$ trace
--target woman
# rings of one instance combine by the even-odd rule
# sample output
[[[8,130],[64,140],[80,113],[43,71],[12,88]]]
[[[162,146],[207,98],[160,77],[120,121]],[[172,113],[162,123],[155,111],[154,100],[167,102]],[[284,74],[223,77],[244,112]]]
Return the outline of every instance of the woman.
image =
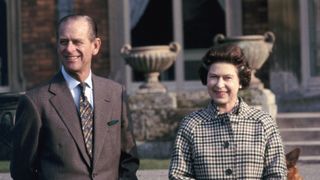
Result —
[[[207,86],[208,92],[212,100],[207,107],[198,111],[192,113],[184,118],[181,123],[177,135],[170,164],[169,179],[261,179],[286,179],[286,169],[284,151],[282,143],[276,123],[269,114],[249,106],[238,96],[238,91],[249,86],[251,77],[251,70],[240,48],[232,45],[224,45],[222,46],[214,47],[207,52],[202,60],[202,65],[199,70],[200,78],[203,84]]]

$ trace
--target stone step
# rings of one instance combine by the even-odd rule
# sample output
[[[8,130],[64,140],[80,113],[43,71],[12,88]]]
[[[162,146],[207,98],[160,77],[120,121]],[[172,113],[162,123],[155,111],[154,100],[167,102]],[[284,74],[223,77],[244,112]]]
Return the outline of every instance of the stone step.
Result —
[[[277,122],[277,123],[280,129],[283,128],[312,128],[319,127],[320,129],[320,114],[319,112],[311,113],[307,113],[301,112],[303,113],[278,113],[277,118],[276,116]]]
[[[320,163],[320,156],[300,156],[299,158],[299,162],[316,163]]]
[[[316,157],[320,156],[320,141],[284,141],[285,151],[288,152],[293,149],[295,148],[299,148],[301,149],[301,153],[300,156],[303,157]]]
[[[301,148],[301,153],[299,158],[299,162],[304,162],[309,163],[316,162],[316,163],[320,162],[320,113],[316,112],[317,113],[279,113],[277,116],[277,123],[279,127],[280,133],[285,147],[285,151],[288,152],[295,148]]]
[[[280,131],[281,136],[284,142],[285,141],[297,141],[316,140],[320,140],[320,127],[316,127],[312,128],[281,128]]]

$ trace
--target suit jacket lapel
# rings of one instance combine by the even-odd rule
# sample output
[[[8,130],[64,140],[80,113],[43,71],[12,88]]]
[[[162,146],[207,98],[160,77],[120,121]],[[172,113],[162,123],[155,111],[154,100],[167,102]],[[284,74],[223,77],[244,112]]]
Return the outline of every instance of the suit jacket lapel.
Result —
[[[111,119],[112,111],[111,102],[111,93],[106,86],[101,85],[101,82],[98,82],[97,77],[93,74],[93,79],[94,105],[94,148],[93,161],[93,165],[95,165],[95,163],[99,158],[100,153],[101,155],[102,148],[104,145],[104,143],[108,137],[107,135],[109,131],[107,126],[107,122]]]
[[[80,122],[80,120],[77,109],[73,100],[72,96],[62,75],[61,72],[56,75],[51,84],[49,90],[51,93],[56,94],[50,100],[51,104],[53,105],[62,121],[65,125],[77,145],[79,150],[88,166],[90,166],[90,159],[86,151],[82,133]]]

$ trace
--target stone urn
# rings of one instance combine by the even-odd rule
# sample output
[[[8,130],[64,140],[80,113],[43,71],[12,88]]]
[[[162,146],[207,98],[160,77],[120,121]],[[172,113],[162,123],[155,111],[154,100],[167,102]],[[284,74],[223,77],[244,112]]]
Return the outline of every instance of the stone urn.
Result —
[[[139,72],[144,73],[146,80],[139,88],[138,93],[159,93],[157,92],[166,93],[166,87],[159,82],[159,78],[160,72],[167,70],[175,61],[178,53],[180,50],[180,46],[177,42],[173,42],[168,45],[159,45],[149,46],[133,47],[129,44],[125,44],[121,49],[121,53],[125,60],[127,64],[129,64],[135,71]]]
[[[243,51],[248,61],[249,65],[252,69],[252,75],[251,80],[250,87],[259,88],[263,88],[263,85],[261,81],[255,76],[255,72],[260,69],[267,59],[272,50],[273,45],[275,41],[275,37],[274,33],[270,32],[267,32],[263,35],[247,35],[241,36],[225,37],[224,35],[220,34],[216,35],[214,38],[214,45],[229,44],[234,44],[240,47]]]

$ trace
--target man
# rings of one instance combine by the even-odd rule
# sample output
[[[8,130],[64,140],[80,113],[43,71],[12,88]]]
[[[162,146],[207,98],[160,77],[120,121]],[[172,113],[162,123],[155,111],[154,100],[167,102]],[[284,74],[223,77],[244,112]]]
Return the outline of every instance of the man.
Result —
[[[230,45],[215,46],[207,52],[202,60],[202,65],[199,70],[200,78],[203,84],[207,86],[208,93],[211,97],[211,101],[206,108],[194,112],[184,118],[179,128],[173,150],[169,173],[169,180],[195,179],[200,180],[223,179],[248,179],[252,180],[271,179],[285,180],[287,173],[283,146],[277,125],[270,115],[253,107],[249,107],[238,95],[239,90],[249,87],[251,76],[251,70],[243,53],[238,46]]]
[[[91,74],[92,57],[98,53],[102,41],[97,36],[97,26],[91,17],[83,15],[70,15],[60,20],[58,27],[57,42],[59,58],[62,64],[62,68],[50,82],[29,91],[20,99],[16,114],[16,124],[13,131],[13,157],[11,163],[11,175],[13,179],[21,179],[26,180],[31,179],[74,180],[95,179],[99,180],[132,179],[137,179],[136,174],[139,165],[139,161],[136,154],[136,147],[131,128],[127,115],[125,92],[124,88],[116,82]]]

